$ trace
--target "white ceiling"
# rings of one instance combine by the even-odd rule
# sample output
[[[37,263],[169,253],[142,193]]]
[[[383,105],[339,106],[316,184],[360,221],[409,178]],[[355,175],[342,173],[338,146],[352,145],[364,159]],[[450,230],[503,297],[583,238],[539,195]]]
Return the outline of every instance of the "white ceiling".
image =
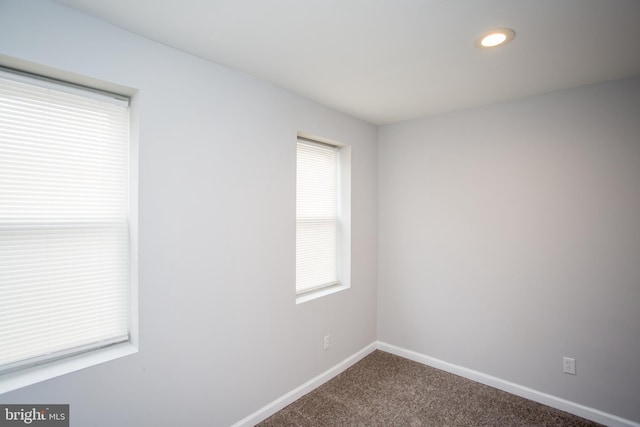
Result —
[[[640,75],[640,0],[152,0],[56,0],[61,3],[83,11],[130,31],[234,69],[252,74],[317,102],[375,124],[383,124],[601,81]],[[482,51],[473,46],[475,38],[486,30],[507,26],[517,31],[513,42],[501,48]]]

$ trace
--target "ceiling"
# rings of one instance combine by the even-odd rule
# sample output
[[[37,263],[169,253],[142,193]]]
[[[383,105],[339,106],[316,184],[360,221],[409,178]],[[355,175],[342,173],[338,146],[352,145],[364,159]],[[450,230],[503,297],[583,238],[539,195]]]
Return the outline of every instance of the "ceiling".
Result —
[[[161,0],[55,0],[59,3],[81,10],[124,29],[237,70],[251,74],[317,102],[375,124],[384,124],[597,82],[640,75],[640,0]],[[509,45],[489,50],[480,50],[474,46],[475,39],[487,30],[502,27],[514,28],[517,36]]]

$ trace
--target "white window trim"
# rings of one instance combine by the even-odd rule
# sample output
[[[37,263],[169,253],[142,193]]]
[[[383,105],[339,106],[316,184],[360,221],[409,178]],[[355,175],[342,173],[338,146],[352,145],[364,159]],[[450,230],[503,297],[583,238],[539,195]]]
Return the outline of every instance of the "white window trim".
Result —
[[[41,365],[32,366],[16,371],[3,374],[0,378],[0,394],[8,392],[73,372],[133,354],[138,352],[138,347],[130,341],[98,349],[91,350],[85,353],[79,354],[65,358],[47,362]]]
[[[15,390],[60,376],[138,353],[139,349],[139,327],[138,238],[139,150],[138,146],[139,124],[139,107],[135,89],[61,71],[47,67],[0,55],[0,69],[21,74],[31,74],[49,80],[100,92],[109,92],[129,99],[130,116],[129,161],[129,247],[130,260],[129,275],[129,340],[100,348],[91,349],[86,351],[28,366],[12,371],[6,372],[0,375],[0,395]],[[8,64],[9,68],[3,66]]]
[[[338,218],[340,231],[337,244],[337,272],[338,280],[336,284],[323,287],[296,294],[296,304],[300,304],[349,289],[351,285],[351,147],[339,142],[304,132],[298,132],[297,139],[306,140],[312,142],[330,145],[337,148],[338,156]]]

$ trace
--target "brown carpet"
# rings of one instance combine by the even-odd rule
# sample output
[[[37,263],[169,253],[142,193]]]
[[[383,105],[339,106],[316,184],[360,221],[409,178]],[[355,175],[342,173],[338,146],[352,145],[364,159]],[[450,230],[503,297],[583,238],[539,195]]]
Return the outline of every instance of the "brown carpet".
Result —
[[[291,404],[258,425],[266,426],[572,426],[600,426],[595,423],[570,414],[437,369],[384,352],[377,350],[372,353],[336,377]]]

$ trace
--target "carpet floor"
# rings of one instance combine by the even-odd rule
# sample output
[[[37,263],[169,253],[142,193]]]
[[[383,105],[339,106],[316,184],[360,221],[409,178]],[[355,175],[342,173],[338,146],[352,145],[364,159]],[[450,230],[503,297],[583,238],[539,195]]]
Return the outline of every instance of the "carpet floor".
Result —
[[[576,416],[422,364],[378,350],[377,350],[331,380],[281,410],[258,425],[262,427],[281,426],[487,426],[600,426],[595,423]]]

